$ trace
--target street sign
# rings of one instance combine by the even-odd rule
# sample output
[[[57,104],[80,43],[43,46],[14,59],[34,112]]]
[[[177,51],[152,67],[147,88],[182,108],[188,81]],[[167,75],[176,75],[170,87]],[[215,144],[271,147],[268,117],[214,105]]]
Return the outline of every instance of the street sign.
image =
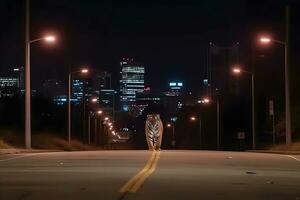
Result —
[[[270,116],[274,116],[274,101],[273,100],[269,100],[269,114]]]
[[[241,140],[245,139],[245,132],[238,132],[237,137],[240,141]]]

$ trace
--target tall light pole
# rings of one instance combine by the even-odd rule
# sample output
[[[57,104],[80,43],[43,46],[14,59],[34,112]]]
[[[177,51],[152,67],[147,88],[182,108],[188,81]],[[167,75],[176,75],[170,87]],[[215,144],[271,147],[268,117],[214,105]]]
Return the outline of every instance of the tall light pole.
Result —
[[[272,39],[271,37],[267,37],[265,36],[260,38],[260,42],[264,44],[268,44],[272,42],[285,46],[284,47],[285,71],[285,121],[286,143],[287,145],[291,144],[292,140],[291,131],[291,119],[290,100],[290,90],[289,81],[290,83],[289,76],[289,45],[290,41],[289,36],[289,25],[290,17],[289,6],[287,6],[286,9],[286,36],[285,41],[281,41]]]
[[[216,120],[217,122],[217,150],[220,150],[220,110],[219,97],[217,97],[216,104],[217,116],[216,114],[217,120]]]
[[[91,123],[91,118],[93,115],[96,119],[96,113],[95,113],[91,111],[90,112],[88,111],[89,112],[88,115],[88,144],[90,144],[91,134],[90,130],[91,126],[90,127]],[[96,98],[92,98],[91,101],[93,103],[95,103],[99,100]],[[85,119],[84,122],[85,124]]]
[[[55,37],[51,35],[31,40],[30,37],[30,0],[26,0],[26,6],[25,27],[25,148],[30,149],[31,147],[31,79],[30,52],[30,48],[31,44],[40,41],[45,41],[50,43],[55,41]]]
[[[72,75],[76,73],[81,73],[83,74],[88,73],[88,69],[84,68],[83,69],[76,71],[73,72],[69,71],[68,82],[68,143],[71,144],[71,131],[72,127],[71,122],[71,93],[72,89],[71,91],[72,81]]]
[[[200,117],[196,118],[198,117],[191,116],[193,117],[190,117],[191,122],[192,121],[196,121],[198,118],[199,121],[199,130],[200,144],[200,149],[202,149],[202,121]]]
[[[244,73],[250,75],[251,75],[251,82],[252,104],[252,149],[255,150],[256,148],[256,139],[255,122],[255,95],[254,78],[254,74],[255,73],[244,70],[243,70],[239,67],[234,67],[232,70],[233,73],[237,74]]]
[[[175,125],[173,121],[172,123],[168,123],[167,126],[168,128],[172,128],[172,140],[171,144],[174,150],[175,148],[176,141],[175,138]]]
[[[217,139],[217,150],[220,150],[220,106],[219,99],[218,96],[215,102],[216,104],[216,123]],[[205,97],[206,98],[202,98],[204,99],[198,101],[198,103],[207,104],[208,104],[212,101],[210,99]]]
[[[95,114],[95,137],[94,135],[95,143],[95,147],[97,144],[97,131],[98,133],[97,129],[98,131],[97,126],[97,117]],[[103,112],[102,110],[98,110],[97,113],[98,116],[99,114],[100,118],[100,127],[101,125],[101,116]],[[101,127],[100,128],[101,130]]]
[[[26,7],[25,26],[25,147],[28,149],[32,148],[31,147],[31,98],[30,71],[30,0],[26,0]]]

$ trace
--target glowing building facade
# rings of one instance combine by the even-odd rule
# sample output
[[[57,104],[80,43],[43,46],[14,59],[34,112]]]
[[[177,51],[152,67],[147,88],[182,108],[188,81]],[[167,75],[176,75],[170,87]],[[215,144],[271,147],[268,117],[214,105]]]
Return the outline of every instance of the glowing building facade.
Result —
[[[137,92],[138,93],[142,93],[144,90],[144,80],[145,68],[142,64],[137,63],[132,59],[127,58],[123,58],[120,62],[121,69],[120,90],[120,97],[121,109],[124,111],[129,111],[131,106],[135,105]]]

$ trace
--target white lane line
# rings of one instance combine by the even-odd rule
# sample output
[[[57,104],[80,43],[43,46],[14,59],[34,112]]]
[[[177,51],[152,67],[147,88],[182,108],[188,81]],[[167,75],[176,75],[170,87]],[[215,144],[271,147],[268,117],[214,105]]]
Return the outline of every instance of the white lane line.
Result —
[[[18,156],[10,158],[0,160],[0,162],[2,162],[16,159],[27,157],[38,155],[39,154],[25,154],[27,155]]]
[[[288,157],[300,162],[300,159],[299,159],[295,157],[290,155],[285,155]]]

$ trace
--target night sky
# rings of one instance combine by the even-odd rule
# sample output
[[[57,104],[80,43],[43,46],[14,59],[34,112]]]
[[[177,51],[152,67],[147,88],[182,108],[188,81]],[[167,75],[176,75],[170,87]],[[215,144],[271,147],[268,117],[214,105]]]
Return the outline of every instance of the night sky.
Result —
[[[154,88],[160,88],[172,80],[182,80],[190,89],[198,89],[206,72],[207,45],[211,41],[219,45],[230,45],[236,42],[240,42],[241,50],[241,60],[247,65],[247,57],[258,32],[270,32],[276,38],[284,38],[284,1],[274,0],[249,1],[243,0],[209,0],[187,1],[117,1],[69,0],[31,0],[31,39],[39,37],[46,33],[55,33],[58,38],[57,43],[52,45],[40,43],[32,44],[32,66],[33,88],[39,88],[44,79],[60,79],[66,81],[68,66],[77,67],[83,65],[87,65],[93,68],[107,70],[113,72],[115,85],[117,86],[119,68],[119,59],[127,56],[135,58],[146,65],[146,84]],[[23,57],[24,51],[24,27],[25,5],[24,0],[0,0],[0,21],[1,25],[0,40],[0,75],[9,75],[8,71],[16,67],[24,65]],[[296,1],[290,1],[292,8],[292,54],[294,58],[300,55],[300,36],[299,24],[300,20],[300,5]]]

